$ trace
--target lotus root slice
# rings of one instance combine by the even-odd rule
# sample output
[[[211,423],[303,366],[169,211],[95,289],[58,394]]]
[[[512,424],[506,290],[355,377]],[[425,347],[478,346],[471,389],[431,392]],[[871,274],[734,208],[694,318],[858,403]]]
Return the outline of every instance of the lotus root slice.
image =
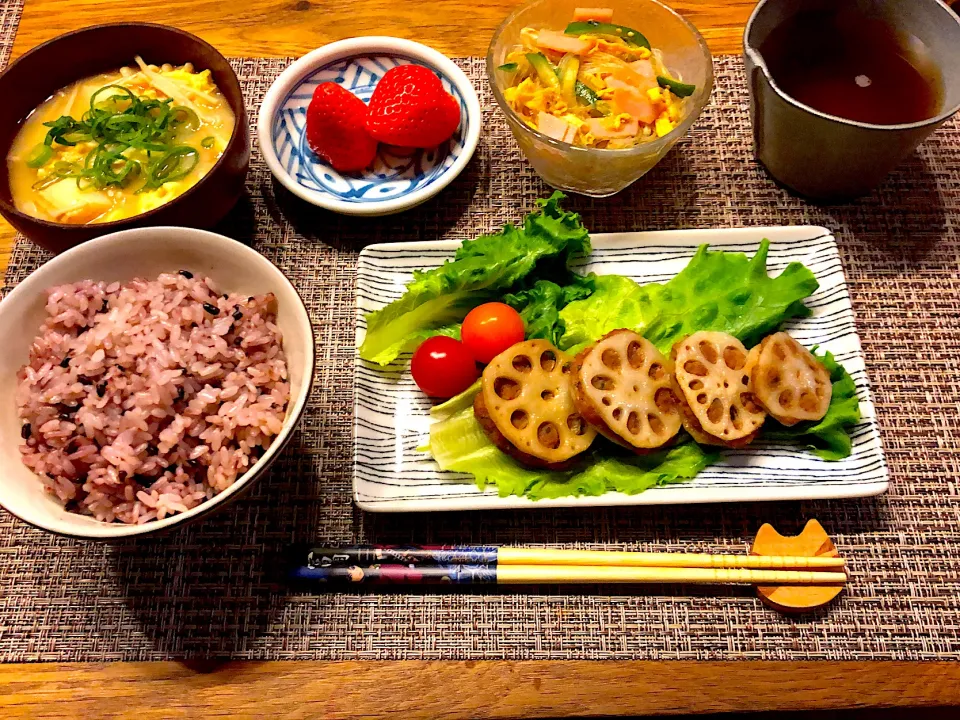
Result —
[[[702,331],[693,334],[675,344],[673,350],[677,382],[689,410],[684,416],[684,425],[693,436],[691,417],[697,421],[699,431],[712,436],[724,444],[744,439],[755,434],[766,418],[766,412],[754,396],[751,377],[747,370],[748,352],[741,342],[727,333]]]
[[[742,448],[750,444],[758,436],[760,428],[745,436],[734,440],[726,440],[714,436],[704,431],[696,417],[686,402],[681,402],[680,407],[683,427],[698,444],[731,448]]]
[[[544,340],[538,339],[515,344],[493,359],[482,374],[483,406],[490,420],[502,436],[520,451],[545,463],[561,463],[588,449],[596,436],[596,430],[587,423],[575,407],[572,397],[572,358]]]
[[[822,419],[828,410],[832,394],[832,385],[828,371],[809,351],[784,331],[766,337],[759,346],[759,354],[752,375],[754,390],[758,399],[772,416],[784,425],[790,426],[802,421],[816,421]]]
[[[574,402],[581,415],[607,437],[630,448],[642,451],[661,447],[676,436],[681,426],[679,407],[680,402],[675,383],[672,361],[664,357],[652,343],[631,330],[621,329],[610,333],[578,355],[574,364]]]

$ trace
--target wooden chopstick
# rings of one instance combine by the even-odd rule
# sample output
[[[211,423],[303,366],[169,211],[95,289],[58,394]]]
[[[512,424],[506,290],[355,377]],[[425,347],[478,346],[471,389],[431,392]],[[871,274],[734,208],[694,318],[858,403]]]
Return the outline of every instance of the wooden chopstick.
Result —
[[[726,568],[745,568],[764,569],[843,568],[846,562],[840,557],[797,557],[723,554],[665,553],[552,549],[535,548],[499,547],[497,553],[498,566],[519,565],[539,565],[645,567]]]
[[[656,553],[483,546],[429,547],[354,546],[350,547],[315,547],[297,553],[289,576],[295,581],[365,583],[454,583],[471,584],[662,583],[761,584],[768,585],[807,584],[824,585],[845,583],[847,579],[843,559],[838,557],[803,557],[681,553]]]
[[[733,568],[659,567],[563,565],[498,565],[496,572],[496,584],[581,583],[625,583],[758,584],[781,585],[789,584],[810,585],[841,584],[846,583],[847,575],[843,572],[765,570]]]
[[[568,584],[633,584],[656,583],[791,585],[842,585],[848,578],[843,572],[770,570],[735,568],[701,568],[539,565],[468,566],[452,565],[413,566],[385,564],[381,565],[321,567],[299,566],[290,571],[291,580],[316,584],[465,584],[469,585]]]

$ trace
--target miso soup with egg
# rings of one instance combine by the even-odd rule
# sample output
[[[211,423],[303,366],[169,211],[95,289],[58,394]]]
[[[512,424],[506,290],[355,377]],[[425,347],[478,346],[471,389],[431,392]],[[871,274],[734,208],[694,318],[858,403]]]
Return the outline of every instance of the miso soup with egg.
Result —
[[[189,64],[177,67],[148,65],[138,56],[135,66],[79,80],[54,94],[27,117],[17,135],[7,157],[12,197],[17,210],[36,218],[65,224],[84,224],[117,221],[147,212],[181,195],[198,182],[218,162],[232,135],[236,119],[227,101],[213,81],[209,70],[197,71]]]

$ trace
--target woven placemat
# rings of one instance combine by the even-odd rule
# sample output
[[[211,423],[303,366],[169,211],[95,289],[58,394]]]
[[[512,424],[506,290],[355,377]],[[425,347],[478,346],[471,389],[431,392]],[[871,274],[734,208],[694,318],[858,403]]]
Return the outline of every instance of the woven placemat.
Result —
[[[303,295],[318,329],[318,377],[303,428],[272,472],[248,496],[210,519],[166,537],[107,546],[56,539],[0,513],[0,660],[138,660],[204,657],[272,659],[580,659],[954,659],[960,651],[960,399],[956,378],[960,357],[960,213],[960,130],[955,122],[937,133],[874,194],[853,204],[814,207],[774,186],[753,159],[741,60],[717,60],[714,99],[688,137],[647,177],[614,199],[570,199],[593,232],[800,223],[825,225],[836,233],[854,304],[891,472],[891,492],[882,498],[828,502],[383,516],[360,513],[351,503],[355,254],[366,242],[465,239],[521,218],[549,190],[523,161],[484,89],[484,138],[469,169],[436,199],[412,212],[385,219],[350,219],[307,207],[276,185],[255,150],[246,198],[220,231],[244,239],[284,269]],[[797,532],[809,517],[819,518],[850,563],[853,579],[839,602],[819,615],[795,621],[766,610],[746,589],[675,588],[493,591],[481,594],[428,591],[297,595],[272,584],[273,557],[291,542],[535,543],[662,550],[745,550],[762,521],[772,521],[782,532]],[[246,58],[235,63],[252,109],[287,62]],[[7,274],[8,286],[21,281],[45,256],[21,240]],[[482,60],[461,61],[477,88],[485,88]]]
[[[4,67],[8,61],[23,8],[24,0],[3,0],[0,4],[0,70]]]

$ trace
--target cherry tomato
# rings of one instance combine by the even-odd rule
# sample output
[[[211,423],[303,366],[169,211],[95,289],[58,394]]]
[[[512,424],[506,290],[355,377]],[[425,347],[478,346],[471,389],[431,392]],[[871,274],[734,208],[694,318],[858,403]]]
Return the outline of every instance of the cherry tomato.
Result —
[[[462,340],[477,361],[486,364],[503,351],[524,339],[524,324],[518,312],[504,303],[491,302],[479,306],[470,311],[464,319],[461,330]]]
[[[431,397],[450,398],[467,389],[479,376],[479,372],[472,356],[463,343],[452,338],[444,336],[434,336],[424,341],[413,354],[411,368],[413,378],[422,391]]]

